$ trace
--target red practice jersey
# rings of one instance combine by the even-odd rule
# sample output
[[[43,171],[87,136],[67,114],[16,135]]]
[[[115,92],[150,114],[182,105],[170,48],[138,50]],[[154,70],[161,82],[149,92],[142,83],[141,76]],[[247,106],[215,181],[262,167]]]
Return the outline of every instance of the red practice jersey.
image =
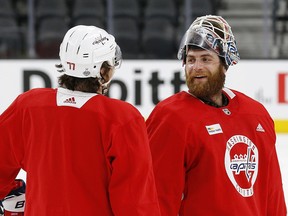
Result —
[[[281,176],[275,148],[275,136],[273,120],[263,106],[254,100],[236,91],[224,89],[223,93],[229,98],[229,103],[226,107],[217,108],[206,104],[184,91],[170,97],[158,104],[152,112],[146,122],[154,166],[154,171],[162,216],[209,216],[213,215],[222,216],[286,216],[286,207],[284,199]]]
[[[53,89],[43,89],[31,90],[19,96],[0,117],[0,199],[7,195],[13,185],[16,176],[21,168],[27,172],[27,179],[25,216],[74,216],[78,215],[89,216],[158,216],[160,213],[154,179],[152,163],[144,119],[133,106],[123,101],[112,99],[102,95],[72,91],[63,88]]]

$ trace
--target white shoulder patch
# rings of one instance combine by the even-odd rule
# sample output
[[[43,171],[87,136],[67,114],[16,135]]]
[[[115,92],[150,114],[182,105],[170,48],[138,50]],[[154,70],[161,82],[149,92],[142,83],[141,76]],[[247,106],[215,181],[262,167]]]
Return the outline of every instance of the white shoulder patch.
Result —
[[[232,99],[236,96],[231,90],[227,88],[223,88],[223,91],[226,92],[230,99]]]
[[[81,108],[86,102],[94,96],[99,95],[95,93],[89,93],[77,91],[74,91],[62,88],[58,88],[57,91],[57,99],[56,97],[57,102],[57,106],[68,106],[77,108]]]

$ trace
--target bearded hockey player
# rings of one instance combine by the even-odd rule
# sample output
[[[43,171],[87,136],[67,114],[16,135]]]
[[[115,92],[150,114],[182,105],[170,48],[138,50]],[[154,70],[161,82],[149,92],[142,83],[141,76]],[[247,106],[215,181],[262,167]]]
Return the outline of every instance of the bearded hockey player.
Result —
[[[154,167],[157,188],[162,216],[209,216],[213,215],[222,216],[286,216],[286,207],[283,193],[281,176],[275,148],[275,134],[273,121],[263,105],[237,91],[224,87],[225,75],[229,66],[235,65],[240,60],[234,36],[228,23],[220,16],[209,15],[197,18],[188,29],[180,45],[178,57],[183,63],[188,90],[176,94],[159,103],[152,112],[147,121],[147,127]]]

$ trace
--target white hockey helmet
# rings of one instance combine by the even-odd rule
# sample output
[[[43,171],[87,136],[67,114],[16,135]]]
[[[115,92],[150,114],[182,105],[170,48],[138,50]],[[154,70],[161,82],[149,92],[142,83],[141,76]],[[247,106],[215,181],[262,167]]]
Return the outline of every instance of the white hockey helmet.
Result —
[[[100,69],[103,62],[107,61],[110,66],[115,67],[120,67],[122,58],[120,47],[116,44],[114,36],[108,33],[104,30],[100,28],[93,26],[78,25],[72,28],[67,31],[61,44],[59,54],[61,62],[62,68],[58,71],[70,76],[81,78],[96,77],[100,79],[101,78]]]
[[[209,15],[205,15],[197,18],[191,25],[184,35],[180,44],[177,57],[185,62],[186,55],[188,50],[187,46],[195,46],[199,47],[203,49],[214,51],[218,56],[224,58],[227,66],[236,65],[240,59],[240,57],[236,45],[236,41],[232,32],[231,28],[227,22],[221,16]]]

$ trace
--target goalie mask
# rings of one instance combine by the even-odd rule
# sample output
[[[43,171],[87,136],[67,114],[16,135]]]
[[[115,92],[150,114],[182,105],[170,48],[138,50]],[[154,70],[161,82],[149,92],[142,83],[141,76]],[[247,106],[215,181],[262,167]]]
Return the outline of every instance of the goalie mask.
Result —
[[[188,46],[196,46],[206,50],[212,51],[216,53],[220,57],[224,58],[227,66],[236,65],[240,59],[240,57],[236,46],[236,42],[230,26],[221,16],[208,15],[199,17],[194,21],[186,32],[183,37],[178,51],[178,59],[183,61],[185,64],[186,55],[188,51]]]
[[[110,66],[115,67],[120,67],[122,59],[122,56],[120,48],[115,42],[115,38],[104,30],[100,28],[93,26],[89,26],[79,25],[72,28],[66,33],[62,42],[60,46],[59,57],[60,55],[61,65],[55,65],[58,67],[58,71],[73,77],[84,78],[94,77],[95,78],[101,79],[100,69],[103,62],[107,61]]]

